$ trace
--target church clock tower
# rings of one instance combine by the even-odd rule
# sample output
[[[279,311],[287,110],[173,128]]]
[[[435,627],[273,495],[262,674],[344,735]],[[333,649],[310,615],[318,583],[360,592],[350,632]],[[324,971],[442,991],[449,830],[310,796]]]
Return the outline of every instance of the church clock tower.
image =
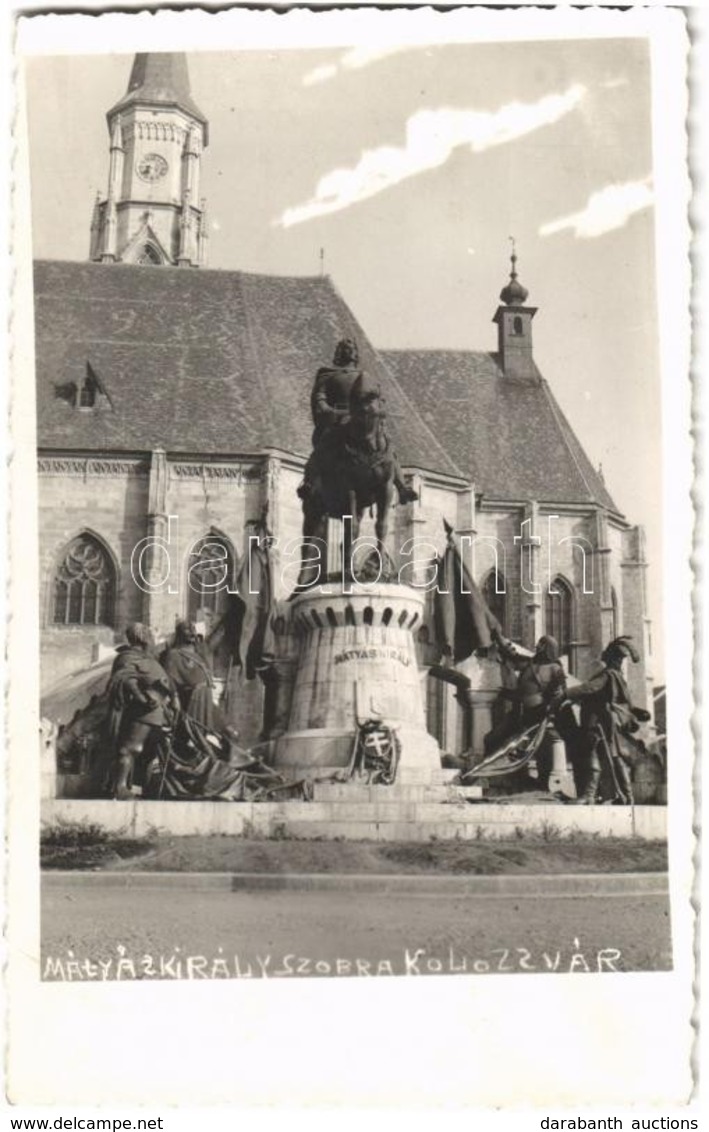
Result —
[[[105,200],[97,199],[92,217],[90,260],[107,263],[119,262],[194,267],[205,265],[207,229],[204,200],[200,198],[201,153],[208,143],[208,122],[191,98],[187,62],[184,53],[136,54],[126,94],[107,114],[110,143],[108,188]]]

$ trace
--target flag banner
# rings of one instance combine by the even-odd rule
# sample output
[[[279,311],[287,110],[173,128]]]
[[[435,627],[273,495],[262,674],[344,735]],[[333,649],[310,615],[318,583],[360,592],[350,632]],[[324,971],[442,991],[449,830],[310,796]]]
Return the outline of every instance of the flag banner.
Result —
[[[446,524],[448,544],[444,553],[438,564],[438,581],[434,603],[434,621],[437,640],[444,656],[450,658],[457,663],[467,658],[477,651],[489,649],[493,643],[493,635],[501,632],[501,625],[488,608],[481,592],[471,575],[463,559],[458,541],[452,529]]]
[[[270,551],[271,534],[263,519],[254,525],[254,532],[249,536],[246,555],[236,582],[236,592],[231,594],[224,614],[210,634],[208,641],[211,650],[226,640],[235,667],[242,669],[247,680],[252,680],[267,663],[272,650],[269,645],[270,635],[269,627],[274,598],[272,559]]]

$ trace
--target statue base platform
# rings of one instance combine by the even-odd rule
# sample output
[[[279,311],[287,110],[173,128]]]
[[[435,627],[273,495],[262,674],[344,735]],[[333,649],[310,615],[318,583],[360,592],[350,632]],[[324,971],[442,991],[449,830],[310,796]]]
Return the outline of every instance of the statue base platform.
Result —
[[[291,630],[298,649],[287,731],[270,744],[270,763],[288,778],[325,778],[343,773],[351,764],[358,727],[366,721],[375,720],[395,734],[399,748],[397,782],[434,783],[440,781],[441,764],[438,744],[426,730],[423,694],[413,635],[423,623],[424,595],[410,587],[396,584],[350,585],[331,583],[295,594],[291,602]]]
[[[318,785],[312,802],[290,801],[224,803],[211,801],[122,801],[79,799],[42,799],[41,823],[92,823],[110,831],[129,831],[131,838],[153,834],[156,829],[176,836],[221,835],[240,837],[359,840],[425,842],[432,839],[464,841],[485,838],[517,841],[520,829],[531,835],[546,836],[550,827],[561,831],[627,838],[666,839],[668,807],[660,805],[612,806],[566,806],[559,803],[498,805],[482,802],[469,795],[459,796],[457,786],[365,786],[349,784]],[[127,883],[124,871],[119,874],[101,873],[101,884],[112,878]],[[150,882],[151,873],[133,873],[131,883]],[[76,871],[77,880],[86,875]]]

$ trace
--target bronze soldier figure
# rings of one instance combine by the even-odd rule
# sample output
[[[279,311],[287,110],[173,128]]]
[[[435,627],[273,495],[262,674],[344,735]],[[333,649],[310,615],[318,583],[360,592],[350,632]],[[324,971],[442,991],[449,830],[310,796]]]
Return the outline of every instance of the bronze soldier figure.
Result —
[[[554,637],[546,635],[539,638],[533,658],[521,657],[515,653],[512,644],[496,634],[497,647],[504,660],[518,670],[517,685],[511,693],[514,704],[513,709],[501,723],[486,735],[484,742],[485,752],[488,756],[519,732],[533,724],[541,722],[548,710],[563,701],[566,687],[566,676],[559,659],[558,643]],[[560,737],[555,727],[550,727],[546,734],[537,760],[540,789],[547,789],[551,765],[551,742]]]
[[[567,690],[567,701],[579,702],[581,710],[581,732],[578,742],[575,764],[578,769],[580,793],[576,804],[595,804],[599,799],[625,805],[632,804],[633,798],[630,772],[626,758],[628,737],[638,730],[639,723],[650,720],[650,713],[643,709],[634,707],[622,669],[626,657],[637,663],[639,656],[629,636],[620,636],[611,641],[602,654],[603,670],[588,681]]]
[[[175,687],[182,710],[203,728],[224,736],[232,743],[238,740],[238,732],[229,726],[213,698],[214,683],[210,661],[205,650],[201,647],[195,623],[188,620],[181,620],[176,623],[174,642],[164,653],[161,660],[167,674]]]
[[[297,492],[302,501],[313,495],[322,496],[324,483],[335,473],[343,441],[343,429],[350,421],[350,396],[356,381],[365,377],[359,366],[359,353],[355,340],[345,337],[337,344],[332,366],[320,368],[316,375],[311,394],[311,413],[315,428],[312,437],[313,451],[306,465],[303,482]],[[394,461],[394,482],[401,504],[410,503],[418,498],[417,493],[405,484],[396,454],[392,450],[391,455]]]
[[[170,679],[162,666],[151,654],[152,638],[149,628],[141,623],[133,623],[126,628],[127,645],[120,649],[114,662],[108,686],[109,707],[108,728],[116,758],[115,779],[112,792],[116,798],[125,800],[133,797],[131,789],[138,759],[147,760],[154,754],[158,744],[169,734],[177,707],[176,699]]]
[[[194,718],[206,728],[214,728],[212,691],[213,681],[210,663],[199,647],[196,625],[192,621],[181,620],[176,623],[173,644],[162,654],[161,661],[177,692],[182,710]]]

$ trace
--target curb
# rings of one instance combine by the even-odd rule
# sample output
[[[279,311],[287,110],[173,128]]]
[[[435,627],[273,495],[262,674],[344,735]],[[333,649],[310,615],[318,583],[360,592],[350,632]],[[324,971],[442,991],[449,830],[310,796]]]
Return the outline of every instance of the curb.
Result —
[[[233,873],[63,871],[52,870],[42,873],[42,886],[46,889],[71,887],[189,889],[230,892],[347,891],[371,893],[478,896],[515,896],[520,897],[559,896],[668,895],[669,881],[667,873],[528,874],[481,876],[403,874]]]

